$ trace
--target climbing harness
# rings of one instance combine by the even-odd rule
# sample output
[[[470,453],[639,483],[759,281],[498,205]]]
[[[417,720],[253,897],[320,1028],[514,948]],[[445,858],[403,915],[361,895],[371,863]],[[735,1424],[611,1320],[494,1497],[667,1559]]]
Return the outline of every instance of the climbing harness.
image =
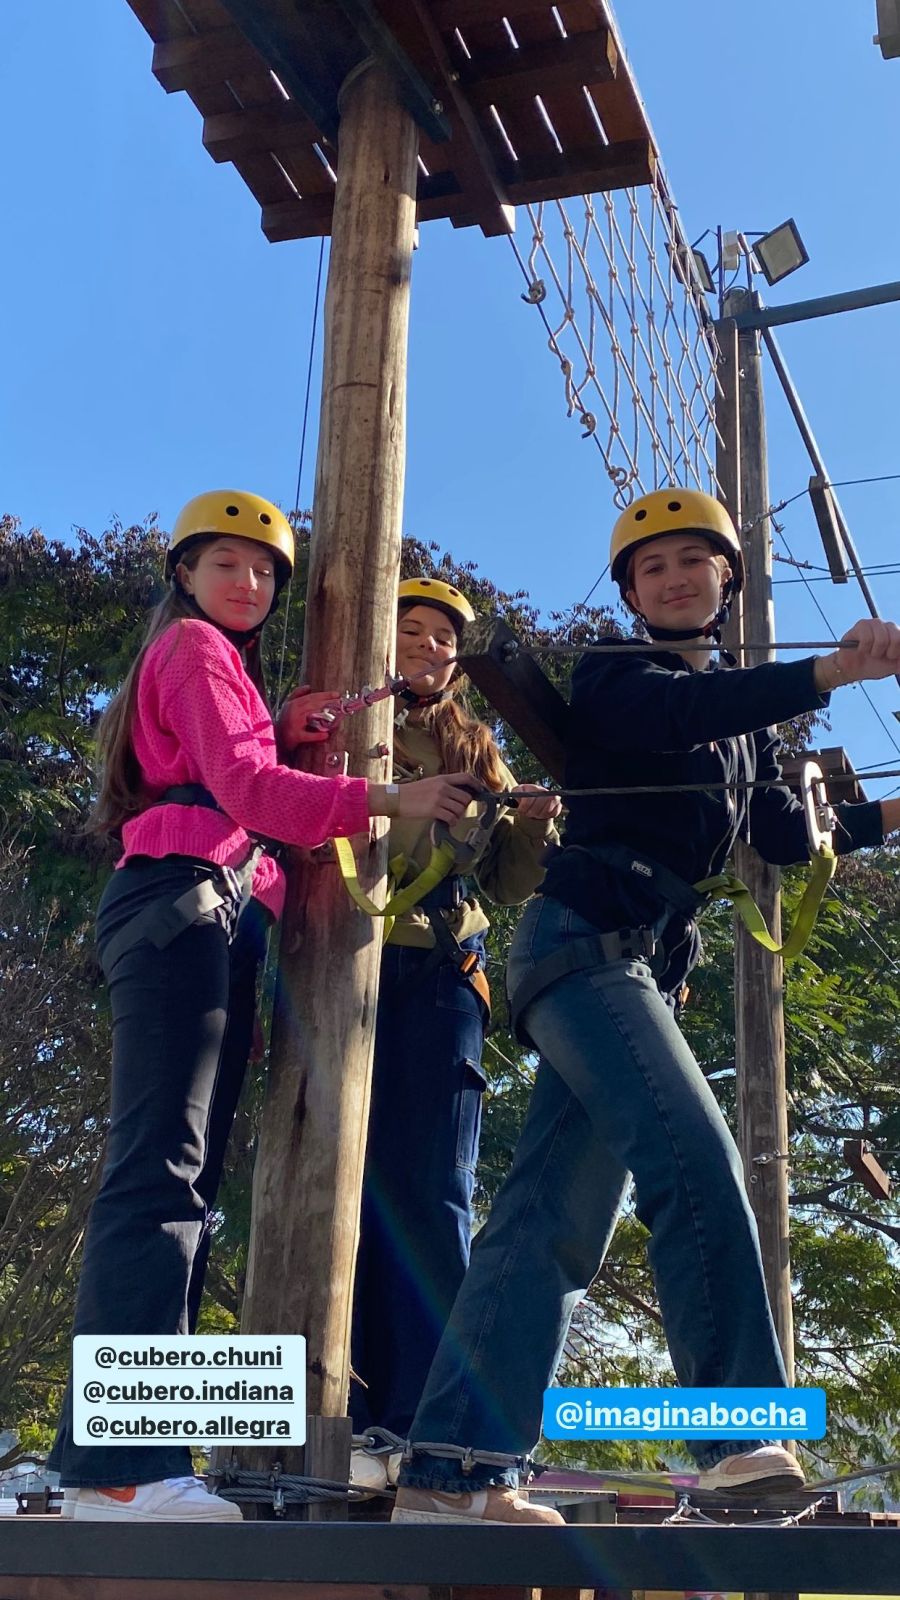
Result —
[[[390,887],[386,904],[381,908],[367,895],[360,885],[356,863],[351,844],[347,838],[334,838],[331,842],[344,885],[357,907],[370,917],[385,919],[385,940],[389,937],[394,921],[411,909],[442,882],[455,866],[455,852],[451,844],[436,842],[434,827],[432,833],[432,846],[429,862],[407,886],[399,888],[407,869],[406,857],[399,855],[389,861]]]
[[[724,872],[691,885],[660,863],[619,843],[582,847],[593,860],[601,860],[620,872],[636,874],[645,887],[653,886],[665,908],[653,925],[597,934],[573,940],[536,964],[509,996],[510,1029],[523,1045],[532,1043],[522,1025],[525,1011],[546,988],[572,973],[623,960],[645,960],[656,977],[660,975],[662,953],[658,941],[673,910],[692,921],[710,897],[728,897],[753,938],[767,950],[787,961],[797,958],[809,941],[823,897],[837,865],[833,845],[834,813],[827,800],[822,769],[813,761],[804,762],[799,779],[811,861],[810,877],[789,936],[780,945],[773,938],[747,886],[733,874]]]
[[[436,820],[431,827],[431,854],[427,864],[410,883],[400,887],[409,870],[407,859],[401,854],[392,858],[389,864],[391,886],[385,906],[379,907],[362,889],[351,844],[346,838],[334,838],[332,844],[343,882],[355,904],[368,916],[385,920],[385,940],[389,937],[395,919],[420,904],[452,873],[461,878],[480,857],[502,812],[514,806],[518,798],[514,791],[475,790],[472,799],[485,805],[483,815],[472,819],[463,838],[454,837],[446,823]],[[457,944],[463,959],[453,961],[469,977],[473,966],[467,959],[473,952],[463,952]],[[440,914],[440,908],[434,908],[449,936],[453,936]]]
[[[482,814],[470,820],[463,838],[456,837],[445,822],[435,821],[431,828],[431,853],[428,863],[407,886],[401,887],[410,867],[405,856],[400,853],[389,861],[390,887],[385,907],[378,907],[361,888],[352,847],[347,839],[335,838],[332,842],[341,877],[354,903],[368,916],[384,920],[384,942],[388,939],[396,919],[418,905],[428,918],[435,942],[417,978],[422,979],[435,966],[449,963],[468,981],[483,1003],[489,1018],[491,1006],[490,988],[477,951],[464,948],[444,918],[440,891],[447,891],[447,909],[456,909],[464,899],[464,876],[482,856],[499,817],[518,803],[515,791],[496,792],[483,790],[475,792],[472,798],[485,806]]]
[[[251,900],[253,879],[257,864],[269,844],[256,838],[246,859],[237,868],[211,863],[192,862],[202,875],[198,881],[174,900],[164,894],[135,915],[110,940],[103,948],[103,969],[108,976],[117,962],[140,942],[146,941],[163,950],[184,931],[210,914],[214,914],[233,943],[239,921]],[[176,804],[200,806],[219,811],[223,810],[203,785],[189,783],[170,787],[153,804]]]

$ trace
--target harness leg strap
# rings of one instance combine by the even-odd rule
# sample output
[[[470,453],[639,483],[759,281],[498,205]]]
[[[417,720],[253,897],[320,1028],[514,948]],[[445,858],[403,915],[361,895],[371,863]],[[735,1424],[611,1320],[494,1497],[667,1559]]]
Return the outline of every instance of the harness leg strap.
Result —
[[[638,928],[583,937],[572,941],[538,963],[509,996],[510,1030],[520,1043],[533,1045],[521,1022],[526,1010],[543,991],[570,974],[623,959],[641,959],[651,962],[656,948],[656,940],[651,928]]]
[[[184,930],[198,921],[200,917],[226,904],[226,896],[221,893],[210,879],[204,878],[184,893],[174,902],[163,896],[134,916],[107,944],[104,951],[104,969],[108,975],[116,963],[139,942],[146,939],[158,949],[164,949]]]

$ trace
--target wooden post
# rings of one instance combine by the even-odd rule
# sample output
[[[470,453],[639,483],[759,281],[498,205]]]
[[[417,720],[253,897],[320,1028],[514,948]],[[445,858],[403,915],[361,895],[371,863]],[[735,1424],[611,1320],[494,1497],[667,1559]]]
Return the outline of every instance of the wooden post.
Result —
[[[762,949],[735,918],[735,999],[738,1136],[748,1189],[758,1225],[766,1283],[789,1383],[793,1383],[794,1357],[789,1245],[788,1176],[786,1160],[771,1157],[788,1149],[782,961]],[[747,532],[742,538],[747,572],[742,609],[743,636],[758,641],[775,640],[771,580],[771,531],[768,517],[769,497],[764,404],[758,334],[753,330],[739,333],[738,344],[740,447],[740,518]],[[776,940],[781,938],[780,872],[740,842],[734,852],[735,871],[750,889]],[[733,316],[746,305],[747,291],[733,291],[726,299],[726,312]],[[742,658],[742,666],[773,659],[774,651],[766,647]]]
[[[393,657],[404,476],[407,336],[417,168],[417,131],[382,68],[369,64],[351,74],[342,90],[339,159],[325,316],[324,372],[304,650],[304,681],[339,691],[382,682]],[[326,1418],[344,1418],[348,1393],[350,1324],[382,931],[354,907],[327,852],[296,864],[289,876],[270,1071],[254,1180],[252,1229],[242,1330],[306,1335],[308,1343],[308,1412]],[[330,745],[310,747],[307,769],[328,775],[345,769],[335,747],[343,735],[349,772],[381,783],[390,778],[390,760],[370,754],[376,741],[391,742],[393,705],[389,699],[347,721]],[[385,884],[387,823],[380,823],[357,853],[364,888]],[[277,1452],[285,1471],[317,1475],[324,1451],[329,1477],[341,1477],[324,1429],[315,1429],[321,1448],[308,1447],[303,1467],[296,1449]],[[241,1452],[241,1465],[266,1471],[275,1459],[272,1449]],[[349,1468],[347,1424],[331,1430],[342,1435]]]

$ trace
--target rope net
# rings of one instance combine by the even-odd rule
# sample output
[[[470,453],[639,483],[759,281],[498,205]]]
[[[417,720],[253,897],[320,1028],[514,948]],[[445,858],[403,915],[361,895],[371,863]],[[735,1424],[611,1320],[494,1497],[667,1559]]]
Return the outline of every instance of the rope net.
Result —
[[[613,502],[622,510],[636,495],[670,482],[717,492],[715,403],[719,349],[696,264],[661,175],[649,187],[525,206],[532,233],[526,260],[513,240],[513,248],[529,288],[522,298],[539,308],[551,350],[562,371],[567,408],[597,446],[613,485]]]

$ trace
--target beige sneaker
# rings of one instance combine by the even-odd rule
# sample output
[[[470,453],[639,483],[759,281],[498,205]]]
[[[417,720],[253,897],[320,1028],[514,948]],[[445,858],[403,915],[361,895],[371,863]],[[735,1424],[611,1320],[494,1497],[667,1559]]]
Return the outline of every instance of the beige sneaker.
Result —
[[[804,1474],[795,1457],[779,1445],[767,1445],[725,1458],[706,1471],[700,1471],[698,1485],[699,1490],[717,1492],[732,1492],[744,1495],[760,1492],[765,1494],[802,1489],[805,1485]]]
[[[493,1525],[564,1526],[566,1520],[552,1508],[539,1507],[522,1498],[516,1489],[509,1487],[491,1486],[474,1492],[449,1493],[432,1489],[399,1488],[390,1522],[409,1524],[479,1523]]]
[[[354,1487],[374,1493],[383,1493],[387,1488],[396,1486],[403,1458],[402,1451],[374,1454],[361,1448],[351,1450],[350,1469],[350,1482]]]

